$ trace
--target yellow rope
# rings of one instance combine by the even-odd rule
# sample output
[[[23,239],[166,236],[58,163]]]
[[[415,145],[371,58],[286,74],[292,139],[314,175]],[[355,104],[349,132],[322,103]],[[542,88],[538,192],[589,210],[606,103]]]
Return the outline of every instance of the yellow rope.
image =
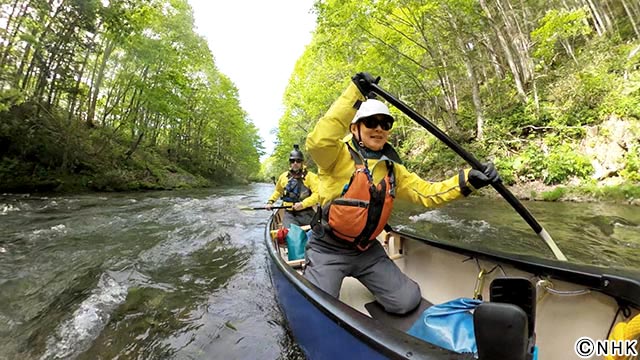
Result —
[[[609,340],[616,340],[614,341],[640,339],[640,315],[636,315],[633,319],[628,322],[621,322],[615,325],[609,337]],[[606,360],[625,360],[629,357],[618,355],[614,356],[610,355],[606,355]]]

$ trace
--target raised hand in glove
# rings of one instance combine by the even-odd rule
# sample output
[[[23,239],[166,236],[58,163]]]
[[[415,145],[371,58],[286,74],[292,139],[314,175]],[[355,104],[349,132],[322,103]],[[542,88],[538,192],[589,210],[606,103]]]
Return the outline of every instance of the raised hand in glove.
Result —
[[[362,94],[366,96],[373,90],[371,85],[376,84],[380,81],[380,77],[373,77],[370,73],[366,72],[359,72],[352,77],[352,80],[358,88]]]
[[[484,168],[484,171],[480,171],[475,169],[470,170],[468,177],[469,182],[475,189],[479,189],[488,185],[492,183],[496,183],[502,181],[493,163],[491,162],[487,162],[482,164]]]

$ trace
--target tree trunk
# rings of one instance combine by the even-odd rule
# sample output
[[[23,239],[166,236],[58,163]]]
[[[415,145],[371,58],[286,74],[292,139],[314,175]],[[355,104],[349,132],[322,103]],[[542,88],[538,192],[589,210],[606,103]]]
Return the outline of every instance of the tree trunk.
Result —
[[[94,34],[89,41],[89,46],[87,46],[87,50],[82,63],[81,68],[78,74],[74,89],[68,102],[68,117],[69,121],[71,121],[75,112],[75,108],[79,93],[80,89],[80,86],[82,82],[88,61],[94,49],[93,44],[96,35]]]
[[[5,32],[6,36],[7,43],[4,48],[0,62],[0,69],[3,69],[5,64],[14,42],[25,18],[25,14],[30,5],[31,1],[26,2],[22,7],[17,15],[15,13],[16,9],[18,6],[19,0],[16,0],[13,5],[11,13],[7,21]],[[9,36],[9,31],[11,23],[13,19],[14,14],[18,21],[10,35]]]
[[[24,68],[26,64],[28,61],[31,51],[31,44],[27,43],[26,47],[19,65],[15,74],[14,85],[17,88],[21,87],[21,80],[24,80],[24,76],[23,74]]]
[[[91,93],[86,123],[90,127],[95,127],[94,121],[96,106],[99,93],[105,73],[106,65],[109,59],[111,54],[115,47],[115,42],[108,40],[107,39],[98,72],[90,92]],[[94,69],[95,72],[95,66]]]
[[[499,28],[494,20],[490,10],[487,5],[485,0],[479,0],[480,4],[484,11],[498,39],[500,45],[504,53],[505,57],[510,69],[513,76],[517,92],[520,99],[523,103],[527,101],[527,96],[521,79],[521,75],[516,64],[511,50],[501,29]]]
[[[580,65],[579,64],[575,56],[574,52],[570,43],[567,39],[564,39],[560,41],[560,42],[563,47],[568,55],[571,57],[576,65]]]
[[[109,90],[105,103],[101,123],[109,126],[109,122],[107,122],[107,117],[115,110],[117,106],[121,103],[122,99],[125,99],[131,88],[132,84],[133,77],[129,77],[127,83],[124,87],[118,87],[116,91],[116,86],[112,86]],[[116,94],[113,101],[110,100],[115,90]],[[110,106],[111,102],[113,104]]]
[[[530,43],[528,35],[528,32],[523,31],[522,26],[511,4],[508,0],[504,0],[508,11],[505,9],[505,5],[502,4],[501,0],[496,0],[496,4],[500,12],[507,31],[506,34],[511,34],[511,39],[510,43],[512,43],[518,60],[518,70],[521,75],[521,80],[525,89],[527,85],[533,77],[532,68],[533,70],[532,60],[529,54]]]
[[[142,140],[144,135],[144,132],[140,132],[139,137],[138,135],[137,139],[132,145],[126,152],[125,155],[126,155],[125,159],[128,160],[129,160],[138,147]]]
[[[480,90],[475,70],[468,50],[465,44],[465,40],[461,36],[462,32],[460,30],[453,15],[449,12],[447,12],[449,23],[455,35],[456,33],[456,42],[462,54],[462,60],[464,62],[472,92],[472,99],[476,115],[476,136],[477,140],[483,140],[483,132],[484,120]]]
[[[626,1],[627,0],[621,0],[621,2],[627,15],[636,35],[636,38],[640,39],[640,31],[637,26],[636,21],[631,9],[630,8]]]
[[[588,6],[592,15],[592,17],[594,22],[594,26],[599,36],[602,36],[606,31],[605,26],[602,20],[598,10],[592,0],[584,0]]]
[[[504,79],[505,74],[502,68],[502,65],[497,54],[497,52],[490,40],[486,35],[483,35],[481,41],[487,51],[488,57],[489,55],[490,62],[494,69],[496,76],[500,79]]]
[[[601,10],[602,17],[604,21],[605,25],[605,27],[609,30],[607,31],[612,31],[614,28],[614,24],[611,20],[611,16],[612,18],[614,16],[612,11],[607,0],[604,0],[600,3],[604,6]]]

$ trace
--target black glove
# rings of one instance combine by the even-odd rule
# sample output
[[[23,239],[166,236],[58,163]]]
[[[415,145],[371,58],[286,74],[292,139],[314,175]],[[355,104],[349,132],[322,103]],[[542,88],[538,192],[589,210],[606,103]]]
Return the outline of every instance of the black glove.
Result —
[[[496,183],[502,181],[493,163],[492,162],[482,163],[485,171],[481,171],[474,169],[471,170],[468,175],[468,181],[475,189],[479,189],[488,185],[492,183]]]
[[[374,78],[370,73],[366,72],[360,72],[352,77],[352,80],[358,88],[363,95],[368,95],[372,90],[372,84],[376,84],[380,81],[380,77]]]

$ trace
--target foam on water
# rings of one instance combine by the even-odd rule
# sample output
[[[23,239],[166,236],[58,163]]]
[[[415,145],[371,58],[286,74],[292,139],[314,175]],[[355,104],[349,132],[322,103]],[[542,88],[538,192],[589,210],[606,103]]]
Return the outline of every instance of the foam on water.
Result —
[[[127,293],[127,286],[119,283],[111,276],[105,273],[100,278],[97,288],[93,290],[91,295],[75,310],[71,318],[61,324],[56,330],[55,334],[48,338],[46,344],[46,350],[41,359],[57,359],[74,357],[87,349],[109,321],[111,314],[119,305],[125,301]]]
[[[411,222],[415,223],[424,221],[425,222],[437,224],[445,224],[455,228],[466,228],[471,229],[475,232],[485,232],[491,230],[491,226],[486,220],[471,220],[457,219],[453,218],[439,210],[431,210],[418,215],[410,216],[409,218]]]
[[[31,240],[35,240],[43,238],[51,238],[56,236],[63,235],[67,233],[67,227],[63,224],[59,224],[46,229],[39,229],[33,230],[31,234],[27,236]]]
[[[446,224],[457,225],[461,222],[459,220],[451,219],[450,217],[439,210],[433,210],[422,213],[418,215],[411,216],[409,217],[410,221],[415,222],[425,221],[426,222],[433,223]]]
[[[15,212],[20,211],[20,208],[12,205],[13,204],[0,204],[0,215],[6,215],[11,212]]]

